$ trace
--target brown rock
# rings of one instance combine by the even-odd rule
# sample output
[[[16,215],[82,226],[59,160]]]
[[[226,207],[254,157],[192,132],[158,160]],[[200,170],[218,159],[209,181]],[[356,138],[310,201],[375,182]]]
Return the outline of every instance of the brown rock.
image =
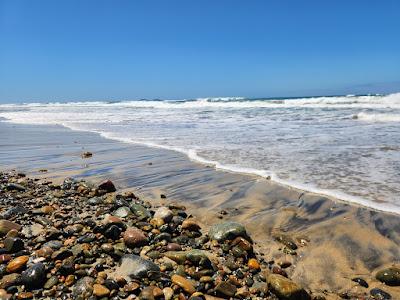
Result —
[[[199,224],[193,219],[191,218],[192,219],[188,219],[184,220],[181,226],[182,228],[183,229],[191,231],[199,231],[201,228]]]
[[[33,293],[31,292],[20,292],[17,297],[19,298],[17,299],[32,299],[33,297]]]
[[[25,266],[29,259],[29,256],[20,256],[14,259],[9,262],[6,268],[6,270],[8,273],[12,273],[16,272],[20,270]]]
[[[9,231],[14,229],[15,230],[20,231],[22,227],[22,226],[16,223],[6,220],[0,220],[0,236],[2,236],[6,235]]]
[[[5,289],[9,287],[10,286],[14,285],[14,284],[20,276],[19,274],[15,273],[12,274],[4,275],[0,281],[0,287],[1,289]]]
[[[148,241],[146,235],[140,229],[132,227],[130,227],[124,232],[123,237],[124,242],[128,247],[133,248],[147,244]]]
[[[55,209],[51,206],[48,205],[41,207],[41,209],[40,209],[43,214],[49,214],[53,212],[54,210]]]
[[[289,279],[277,274],[270,274],[268,277],[268,283],[273,293],[277,295],[279,299],[290,300],[306,300],[311,299],[307,292],[298,285]]]
[[[109,193],[110,192],[115,192],[116,190],[116,189],[114,185],[111,180],[107,180],[103,182],[98,186],[99,191],[100,190],[103,190]]]
[[[94,284],[93,287],[93,293],[95,296],[102,297],[108,296],[110,294],[110,290],[104,286],[100,284]]]
[[[191,280],[187,279],[182,276],[174,274],[173,276],[172,274],[171,280],[173,283],[179,286],[186,292],[190,294],[193,294],[196,290]]]
[[[254,258],[250,258],[252,259],[249,259],[248,263],[248,267],[251,269],[255,270],[259,270],[260,269],[260,265],[256,259]]]
[[[237,290],[236,286],[228,282],[224,281],[218,284],[215,289],[217,292],[218,293],[229,297],[233,297],[235,294]]]

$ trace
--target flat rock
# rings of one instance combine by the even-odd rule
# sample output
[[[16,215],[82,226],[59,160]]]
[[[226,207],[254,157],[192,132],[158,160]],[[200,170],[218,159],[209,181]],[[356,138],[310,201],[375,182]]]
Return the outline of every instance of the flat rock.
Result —
[[[139,256],[131,254],[126,254],[121,258],[118,266],[115,272],[115,277],[122,277],[129,281],[134,278],[139,278],[148,277],[152,273],[159,273],[160,271],[159,267],[151,261],[144,259]]]
[[[22,226],[16,223],[6,220],[0,220],[0,234],[1,236],[6,235],[9,231],[14,229],[15,230],[20,231],[22,227]]]
[[[235,222],[229,222],[231,221],[227,222],[216,224],[211,227],[209,231],[209,235],[210,239],[215,240],[219,242],[227,240],[231,240],[239,236],[243,237],[248,238],[248,236],[245,228],[242,224]]]
[[[311,298],[306,291],[298,285],[289,279],[280,275],[276,274],[270,274],[268,277],[268,283],[273,293],[277,295],[279,299],[290,300],[307,300]]]

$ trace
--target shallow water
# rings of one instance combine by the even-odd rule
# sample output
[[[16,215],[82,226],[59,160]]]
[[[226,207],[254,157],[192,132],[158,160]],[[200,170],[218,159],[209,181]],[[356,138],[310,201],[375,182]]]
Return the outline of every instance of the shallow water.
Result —
[[[322,193],[383,210],[400,212],[400,93],[384,96],[357,96],[290,99],[259,99],[225,98],[153,101],[95,102],[7,105],[0,105],[0,116],[17,123],[48,124],[60,124],[73,129],[98,132],[108,137],[124,141],[163,147],[184,152],[193,159],[215,164],[220,168],[271,176],[274,180],[308,190]]]

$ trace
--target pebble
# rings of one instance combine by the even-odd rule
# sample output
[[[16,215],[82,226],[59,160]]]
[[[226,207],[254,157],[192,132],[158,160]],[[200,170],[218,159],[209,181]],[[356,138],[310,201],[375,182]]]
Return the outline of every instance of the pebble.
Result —
[[[395,267],[391,267],[382,270],[378,272],[377,273],[375,277],[380,281],[390,286],[399,286],[400,284],[400,268]]]
[[[171,280],[173,283],[179,286],[186,292],[189,294],[193,294],[196,290],[192,282],[192,281],[187,279],[182,276],[178,275],[174,274],[176,275],[172,275]]]
[[[146,236],[143,231],[137,228],[130,227],[124,232],[123,237],[124,243],[129,247],[133,248],[145,245],[148,241]]]
[[[29,256],[20,256],[10,261],[7,266],[6,269],[8,273],[14,273],[24,268],[29,259]]]
[[[93,293],[95,296],[102,297],[108,296],[110,294],[110,290],[106,287],[104,285],[98,284],[94,284],[93,287]]]
[[[228,239],[231,240],[239,236],[246,238],[248,237],[246,230],[242,224],[235,222],[229,222],[231,221],[227,222],[216,224],[211,227],[209,231],[209,235],[212,240],[217,240],[219,243]]]
[[[388,293],[378,288],[375,288],[370,290],[370,295],[374,298],[372,299],[379,300],[388,300],[392,299],[391,295]]]
[[[42,263],[38,263],[31,266],[26,270],[22,272],[21,277],[21,282],[29,289],[39,288],[43,287],[43,286],[46,281],[46,269],[44,264]]]

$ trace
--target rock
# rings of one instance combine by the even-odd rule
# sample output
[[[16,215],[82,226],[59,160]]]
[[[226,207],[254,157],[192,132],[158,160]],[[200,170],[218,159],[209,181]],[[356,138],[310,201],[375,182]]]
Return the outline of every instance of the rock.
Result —
[[[44,231],[44,227],[41,224],[35,223],[29,226],[24,226],[22,230],[22,232],[25,236],[29,237],[33,236],[34,237],[41,235],[43,235],[45,230]]]
[[[12,191],[12,190],[19,191],[26,191],[26,188],[23,186],[19,184],[15,183],[8,183],[7,186],[7,190]]]
[[[32,289],[44,287],[43,286],[46,280],[46,271],[45,267],[43,263],[36,263],[30,267],[26,270],[22,272],[21,277],[21,282],[25,285],[27,289]]]
[[[133,248],[137,247],[142,246],[148,243],[148,240],[146,236],[143,231],[137,228],[131,227],[130,227],[124,232],[123,237],[124,242],[128,247]]]
[[[109,295],[110,294],[110,290],[106,287],[100,284],[94,284],[93,287],[93,295],[97,296],[98,297],[105,297]]]
[[[169,251],[181,251],[182,249],[182,248],[179,244],[175,243],[168,243],[166,247],[166,250]]]
[[[107,192],[108,193],[115,192],[116,190],[115,186],[114,185],[111,180],[107,180],[105,181],[100,184],[99,184],[98,188],[99,190],[103,190]]]
[[[207,255],[207,252],[203,250],[195,249],[193,249],[185,252],[186,256],[186,259],[190,261],[194,264],[198,266],[211,266],[211,263]]]
[[[24,243],[22,240],[22,239],[15,237],[7,237],[4,241],[4,248],[8,251],[6,252],[15,253],[24,249]]]
[[[232,242],[232,246],[235,246],[243,250],[243,251],[250,252],[250,253],[253,252],[253,247],[251,243],[242,237],[240,236],[238,237],[236,237]]]
[[[0,236],[2,236],[6,235],[9,231],[14,229],[15,230],[20,231],[22,227],[22,226],[16,223],[6,220],[0,220]]]
[[[232,297],[234,296],[237,290],[236,286],[228,282],[224,281],[222,281],[217,285],[215,289],[218,294],[221,294],[225,296]]]
[[[13,217],[18,215],[22,215],[28,212],[28,209],[25,208],[21,206],[17,205],[17,206],[9,208],[8,210],[4,212],[0,215],[2,219],[9,219]]]
[[[155,298],[153,294],[153,288],[155,287],[148,286],[143,289],[139,295],[139,300],[155,300]]]
[[[143,206],[135,203],[132,203],[130,206],[130,208],[133,214],[135,214],[140,220],[144,220],[151,217],[151,213]]]
[[[250,258],[252,259],[249,259],[248,263],[248,267],[253,270],[258,270],[260,269],[260,265],[256,259],[254,258]]]
[[[379,300],[388,300],[392,299],[391,295],[388,293],[378,288],[375,288],[370,290],[370,295],[374,298],[372,299]]]
[[[171,210],[166,207],[159,207],[155,212],[154,216],[152,217],[157,218],[159,218],[163,220],[167,223],[171,221],[173,217],[173,214]]]
[[[393,267],[389,267],[391,268],[384,269],[378,272],[377,273],[375,277],[380,281],[390,286],[399,286],[400,284],[400,268]]]
[[[1,289],[5,289],[9,287],[15,285],[15,283],[19,280],[20,276],[20,275],[16,273],[12,273],[14,274],[4,275],[0,281],[0,287]]]
[[[311,299],[307,292],[295,283],[287,278],[277,274],[270,274],[268,277],[268,283],[273,293],[277,295],[279,299],[290,300],[306,300]]]
[[[44,285],[45,290],[46,289],[49,289],[58,284],[59,281],[57,276],[51,276],[46,282]]]
[[[192,281],[185,278],[179,275],[174,274],[173,276],[172,274],[171,280],[173,283],[179,286],[186,292],[189,294],[193,294],[196,290]]]
[[[181,227],[182,225],[182,229],[192,231],[199,231],[201,228],[199,224],[192,218],[191,218],[183,221]]]
[[[86,276],[77,281],[77,282],[74,286],[72,292],[74,299],[78,299],[81,300],[89,298],[92,294],[93,293],[93,289],[94,279],[91,277]]]
[[[1,254],[0,257],[0,264],[6,263],[10,261],[12,259],[11,255],[7,254]]]
[[[367,288],[369,287],[368,283],[363,279],[358,277],[356,278],[354,278],[351,280],[357,283],[361,286]]]
[[[174,294],[174,292],[172,288],[168,287],[167,287],[163,289],[163,292],[165,300],[171,300]]]
[[[164,255],[165,256],[170,259],[174,261],[179,264],[183,264],[186,260],[186,252],[182,251],[167,251],[169,252],[165,252]]]
[[[6,271],[9,273],[14,273],[24,268],[29,259],[29,256],[20,256],[14,259],[9,262],[6,268]]]
[[[122,218],[124,218],[132,214],[130,209],[128,208],[130,207],[123,206],[121,207],[120,207],[112,213],[114,214],[112,215]]]
[[[210,239],[219,241],[220,242],[224,241],[228,239],[231,240],[239,236],[246,238],[248,238],[248,236],[246,230],[242,224],[234,222],[225,222],[223,223],[215,224],[210,228],[209,233]]]
[[[104,236],[109,239],[115,240],[119,239],[120,235],[122,231],[117,225],[112,225],[104,232]]]
[[[159,273],[160,271],[159,267],[151,261],[144,259],[139,256],[131,254],[125,254],[121,259],[117,268],[115,272],[115,278],[120,277],[126,278],[124,280],[130,281],[134,278],[139,278],[147,277],[153,273]]]

